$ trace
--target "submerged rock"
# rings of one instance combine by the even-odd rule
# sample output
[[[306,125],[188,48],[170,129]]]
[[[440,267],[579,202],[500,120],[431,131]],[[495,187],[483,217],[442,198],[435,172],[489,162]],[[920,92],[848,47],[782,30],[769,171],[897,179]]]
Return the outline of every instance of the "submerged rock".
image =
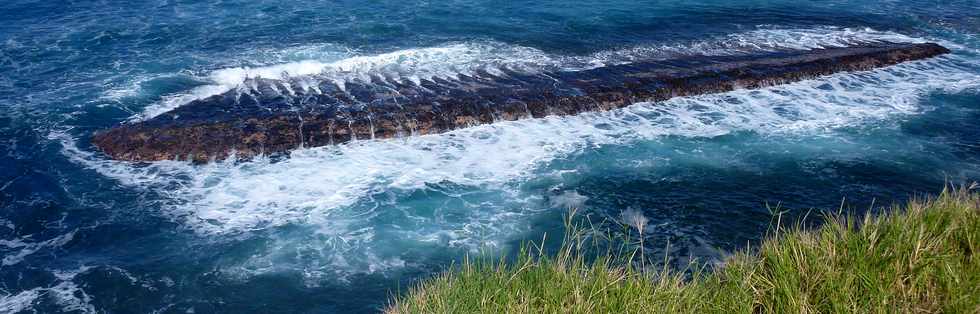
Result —
[[[233,154],[246,158],[260,154],[281,153],[297,148],[339,144],[358,139],[379,139],[438,133],[492,122],[616,109],[639,102],[660,101],[674,97],[723,92],[744,88],[757,88],[798,81],[845,71],[862,71],[942,55],[950,50],[933,43],[911,44],[877,43],[838,48],[763,53],[754,55],[699,57],[631,63],[585,70],[542,73],[525,73],[504,69],[499,73],[481,72],[452,79],[435,78],[417,83],[377,75],[365,80],[338,83],[325,79],[315,86],[301,86],[293,82],[257,78],[246,81],[241,88],[192,102],[145,121],[121,125],[95,135],[91,141],[111,158],[128,161],[189,160],[200,162],[225,158]]]

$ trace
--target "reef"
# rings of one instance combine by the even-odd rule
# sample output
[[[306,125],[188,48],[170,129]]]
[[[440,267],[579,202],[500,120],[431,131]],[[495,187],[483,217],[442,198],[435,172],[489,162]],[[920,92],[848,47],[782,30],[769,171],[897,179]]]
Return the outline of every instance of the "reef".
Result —
[[[413,81],[376,74],[369,78],[339,82],[325,78],[310,86],[296,81],[249,78],[237,88],[221,94],[193,101],[147,120],[123,124],[95,134],[91,142],[111,158],[129,161],[188,160],[203,162],[230,157],[247,158],[262,154],[286,153],[297,148],[340,144],[357,140],[394,138],[439,133],[494,122],[567,115],[621,108],[640,102],[654,102],[680,97],[765,87],[810,79],[841,72],[869,70],[944,54],[950,51],[935,43],[874,43],[822,49],[767,52],[726,56],[696,56],[665,60],[641,61],[577,71],[558,71],[531,73],[505,68],[449,78],[436,78]]]

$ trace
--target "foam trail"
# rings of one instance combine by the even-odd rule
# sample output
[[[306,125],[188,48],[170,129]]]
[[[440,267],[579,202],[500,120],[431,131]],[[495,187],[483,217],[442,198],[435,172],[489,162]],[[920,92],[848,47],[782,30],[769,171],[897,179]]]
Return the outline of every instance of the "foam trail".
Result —
[[[8,249],[14,249],[19,250],[15,253],[10,252],[5,256],[3,257],[1,265],[4,267],[14,265],[20,263],[26,257],[42,249],[50,247],[59,247],[73,240],[75,231],[72,231],[48,240],[36,242],[29,242],[29,237],[11,240],[0,239],[0,247],[4,247]]]

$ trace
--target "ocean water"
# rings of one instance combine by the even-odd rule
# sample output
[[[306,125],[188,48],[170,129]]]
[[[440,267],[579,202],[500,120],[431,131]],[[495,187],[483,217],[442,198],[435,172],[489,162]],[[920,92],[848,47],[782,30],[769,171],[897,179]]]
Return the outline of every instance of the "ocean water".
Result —
[[[580,1],[213,1],[45,1],[13,0],[0,2],[0,313],[209,313],[214,312],[367,313],[380,311],[392,296],[468,255],[512,253],[522,242],[562,234],[561,217],[573,206],[582,216],[614,227],[625,211],[647,216],[645,252],[659,259],[717,261],[760,240],[770,224],[773,207],[785,211],[786,219],[800,219],[813,209],[838,209],[861,213],[881,205],[939,191],[945,183],[963,184],[980,180],[980,8],[977,1]],[[145,119],[198,98],[236,88],[247,76],[299,81],[314,74],[346,80],[380,74],[415,80],[506,67],[536,71],[588,68],[640,59],[838,46],[867,41],[938,42],[954,51],[949,55],[868,72],[843,74],[776,87],[639,104],[618,111],[501,123],[430,136],[299,150],[288,157],[196,165],[180,162],[133,164],[108,160],[87,142],[92,133],[126,121]]]

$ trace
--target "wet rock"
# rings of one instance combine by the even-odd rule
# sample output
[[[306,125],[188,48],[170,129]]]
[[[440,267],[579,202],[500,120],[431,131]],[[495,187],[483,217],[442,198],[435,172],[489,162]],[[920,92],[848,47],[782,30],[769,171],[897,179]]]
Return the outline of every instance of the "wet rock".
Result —
[[[632,63],[578,71],[543,73],[522,73],[505,69],[501,75],[484,72],[456,78],[435,78],[417,83],[379,76],[339,84],[326,79],[314,88],[302,88],[288,82],[263,79],[251,79],[235,90],[192,102],[145,121],[122,125],[96,134],[91,141],[109,157],[126,161],[189,160],[199,162],[236,156],[246,158],[262,154],[287,152],[296,148],[338,144],[361,139],[380,139],[438,133],[492,122],[617,109],[639,102],[662,101],[671,98],[777,85],[847,71],[862,71],[945,54],[950,50],[933,43],[911,44],[877,43],[849,47],[796,51],[773,52],[754,55],[702,57]]]

